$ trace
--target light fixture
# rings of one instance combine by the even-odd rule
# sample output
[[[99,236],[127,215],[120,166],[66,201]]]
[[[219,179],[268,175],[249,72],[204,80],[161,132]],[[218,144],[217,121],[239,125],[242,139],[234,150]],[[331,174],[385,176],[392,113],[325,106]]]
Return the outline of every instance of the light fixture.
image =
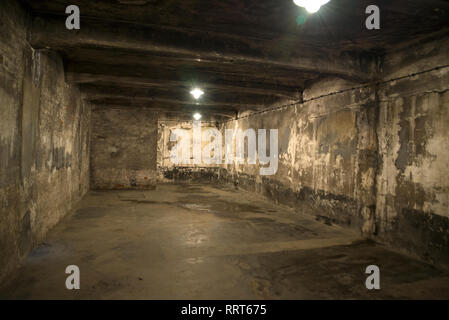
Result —
[[[193,116],[195,120],[200,120],[202,116],[200,115],[202,114],[197,113],[196,112]]]
[[[293,0],[293,2],[297,5],[301,7],[303,7],[310,13],[314,13],[318,11],[319,10],[321,6],[329,2],[331,0]]]
[[[193,89],[191,92],[190,90],[190,94],[192,94],[195,99],[199,99],[204,93],[201,89],[197,88]]]

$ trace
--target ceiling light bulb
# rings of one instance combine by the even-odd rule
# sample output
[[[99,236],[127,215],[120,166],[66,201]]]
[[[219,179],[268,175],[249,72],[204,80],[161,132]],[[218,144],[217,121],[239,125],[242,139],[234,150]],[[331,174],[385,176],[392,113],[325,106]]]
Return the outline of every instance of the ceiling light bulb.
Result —
[[[200,120],[202,116],[200,115],[202,114],[197,113],[196,112],[193,116],[195,120]]]
[[[319,10],[321,6],[329,2],[331,0],[293,0],[293,2],[297,5],[301,7],[303,7],[310,13],[314,13],[318,11]]]
[[[199,99],[204,93],[201,89],[197,88],[193,89],[191,92],[190,90],[190,94],[192,94],[195,99]]]

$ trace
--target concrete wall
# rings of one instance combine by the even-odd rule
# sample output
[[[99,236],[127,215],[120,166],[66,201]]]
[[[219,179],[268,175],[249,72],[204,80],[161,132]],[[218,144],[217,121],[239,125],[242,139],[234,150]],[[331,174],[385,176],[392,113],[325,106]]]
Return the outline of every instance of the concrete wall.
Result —
[[[212,164],[195,164],[193,154],[193,120],[160,120],[158,123],[158,148],[157,157],[158,179],[165,182],[169,181],[192,180],[207,182],[213,181],[218,179],[218,170],[220,166]],[[177,143],[182,143],[182,139],[178,137],[178,142],[170,141],[170,136],[175,129],[183,129],[189,134],[190,140],[188,141],[190,153],[190,164],[182,163],[176,166],[170,159],[172,150]],[[202,133],[209,129],[218,129],[215,121],[210,122],[206,121],[201,121],[201,129]],[[209,142],[206,137],[202,137],[201,150],[206,147]]]
[[[383,69],[386,79],[400,78],[381,86],[379,92],[380,105],[378,126],[380,163],[377,178],[376,220],[378,235],[382,240],[395,246],[417,254],[418,256],[436,263],[449,265],[449,108],[449,67],[426,72],[422,72],[438,66],[449,66],[449,38],[440,40],[410,48],[406,51],[393,53],[385,57]]]
[[[326,95],[332,92],[337,92],[355,85],[346,81],[335,79],[328,79],[313,84],[304,93],[305,103],[292,106],[226,123],[222,129],[239,128],[243,130],[250,129],[278,129],[279,151],[279,162],[276,174],[263,176],[259,174],[260,165],[225,165],[224,177],[240,187],[260,193],[280,203],[287,204],[300,210],[314,214],[325,221],[361,228],[372,228],[371,218],[374,214],[375,199],[373,195],[377,144],[375,129],[376,117],[376,97],[374,88],[353,90],[338,94]],[[258,149],[258,153],[267,151]]]
[[[156,183],[157,156],[157,113],[149,109],[97,107],[93,110],[92,119],[93,132],[91,146],[91,187],[97,189],[150,188],[154,188]]]
[[[258,192],[280,203],[288,204],[303,212],[310,212],[323,221],[354,227],[366,235],[400,250],[442,266],[449,266],[449,91],[449,38],[436,41],[388,54],[384,57],[381,83],[360,89],[358,84],[336,79],[322,80],[308,87],[303,94],[305,103],[232,121],[223,125],[222,130],[228,128],[279,129],[279,168],[276,174],[271,176],[259,176],[259,165],[225,165],[220,177],[245,189]],[[439,65],[445,67],[431,70]]]
[[[82,102],[78,89],[67,85],[64,80],[63,64],[60,56],[55,53],[44,51],[35,51],[25,42],[29,24],[29,16],[17,1],[8,0],[0,2],[0,36],[2,40],[0,44],[0,202],[0,282],[13,269],[32,247],[42,241],[47,231],[58,222],[87,191],[89,187],[89,149],[90,107]]]

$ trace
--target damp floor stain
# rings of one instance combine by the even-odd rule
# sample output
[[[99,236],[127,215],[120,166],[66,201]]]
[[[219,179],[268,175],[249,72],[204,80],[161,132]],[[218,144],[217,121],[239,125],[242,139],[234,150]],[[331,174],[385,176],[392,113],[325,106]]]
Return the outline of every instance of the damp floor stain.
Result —
[[[235,189],[196,184],[160,184],[156,190],[134,191],[92,191],[56,226],[49,232],[44,242],[37,246],[24,260],[21,267],[0,289],[0,299],[43,299],[366,299],[449,298],[449,275],[429,265],[391,251],[375,243],[361,239],[358,233],[318,221],[313,217],[270,202],[257,195]],[[381,271],[381,290],[370,291],[365,288],[365,267],[372,264],[378,265]],[[65,288],[67,265],[78,265],[81,276],[81,289],[74,292]]]

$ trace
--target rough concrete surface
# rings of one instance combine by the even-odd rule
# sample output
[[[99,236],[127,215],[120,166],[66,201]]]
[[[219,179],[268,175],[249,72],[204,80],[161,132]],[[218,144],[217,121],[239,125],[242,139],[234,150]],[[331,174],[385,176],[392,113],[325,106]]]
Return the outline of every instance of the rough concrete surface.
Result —
[[[31,248],[45,237],[46,232],[59,221],[88,190],[89,184],[90,105],[82,101],[78,88],[65,84],[63,62],[60,55],[55,52],[46,50],[33,50],[26,41],[29,17],[18,1],[2,1],[0,5],[1,35],[0,52],[1,59],[0,70],[0,219],[0,282],[16,267],[21,258],[25,257]]]
[[[96,189],[116,189],[133,188],[138,189],[154,187],[156,183],[157,119],[158,114],[151,110],[145,109],[139,109],[131,108],[95,108],[92,115],[92,125],[93,135],[91,153],[91,188]]]
[[[217,164],[194,164],[194,132],[192,120],[187,121],[183,121],[177,120],[173,121],[162,120],[158,121],[157,162],[158,177],[159,181],[163,181],[191,179],[195,175],[200,179],[207,182],[207,172],[211,172],[215,173],[217,168]],[[189,163],[174,164],[171,159],[176,145],[181,145],[187,142],[189,155],[188,159]],[[216,122],[201,121],[201,134],[210,129],[217,129]],[[175,130],[181,129],[187,134],[184,141],[182,136],[177,137],[177,141],[172,141],[175,136]],[[210,142],[202,136],[201,147],[202,151]],[[181,157],[183,148],[177,148],[177,156]]]
[[[187,184],[163,184],[153,191],[91,191],[81,202],[77,208],[50,232],[46,240],[34,249],[9,283],[0,290],[0,298],[41,299],[231,299],[316,299],[449,298],[449,275],[431,266],[385,249],[371,242],[363,240],[355,233],[334,225],[327,225],[266,200],[254,194],[218,185],[214,187],[191,183]],[[368,291],[365,286],[365,267],[371,264],[379,265],[381,272],[381,290]],[[72,291],[65,289],[65,267],[71,263],[80,267],[81,289]]]
[[[263,194],[276,201],[305,209],[310,208],[319,208],[322,214],[343,225],[362,228],[366,220],[362,215],[362,211],[370,211],[375,201],[373,192],[376,143],[375,128],[375,94],[371,87],[321,98],[286,108],[225,123],[222,130],[227,129],[278,129],[278,144],[279,162],[276,174],[262,177],[259,173],[260,165],[224,165],[225,173],[240,186]],[[333,79],[333,81],[320,81],[304,92],[304,98],[316,97],[353,86],[355,84]],[[266,150],[257,150],[260,154]]]
[[[415,253],[420,257],[436,264],[449,266],[449,146],[447,142],[449,137],[449,68],[437,69],[421,74],[421,72],[435,66],[447,64],[449,60],[449,39],[443,39],[408,49],[409,55],[399,52],[385,58],[384,71],[391,77],[399,77],[409,74],[417,74],[401,80],[390,82],[379,88],[379,121],[378,126],[379,144],[378,153],[381,160],[377,174],[377,195],[375,219],[380,238],[397,247]]]

